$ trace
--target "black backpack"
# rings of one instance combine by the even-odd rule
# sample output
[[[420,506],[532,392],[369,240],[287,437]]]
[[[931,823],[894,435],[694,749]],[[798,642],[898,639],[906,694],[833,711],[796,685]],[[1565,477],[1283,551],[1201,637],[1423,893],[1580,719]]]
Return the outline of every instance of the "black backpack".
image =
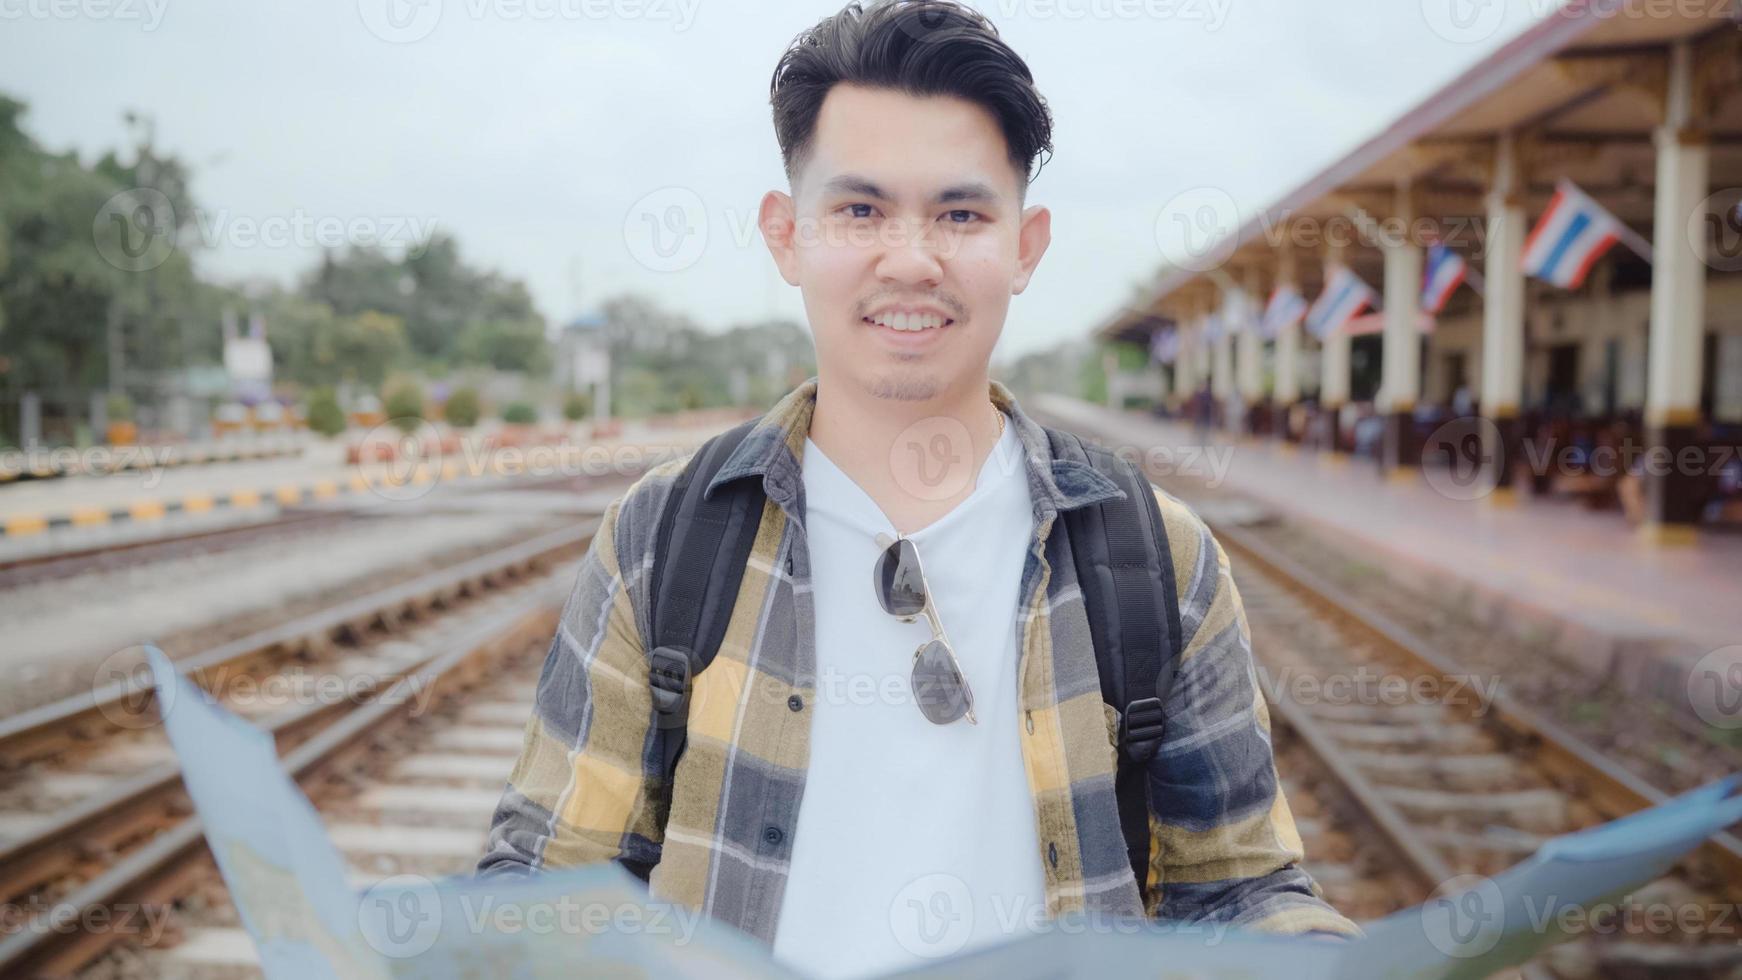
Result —
[[[1120,710],[1115,788],[1121,827],[1140,893],[1146,902],[1149,838],[1146,771],[1163,737],[1163,710],[1181,646],[1181,628],[1173,566],[1163,520],[1147,479],[1131,464],[1066,432],[1046,429],[1055,456],[1085,463],[1112,479],[1126,496],[1064,513],[1052,533],[1062,526],[1071,544],[1091,630],[1103,700]],[[705,442],[675,481],[658,526],[649,589],[653,647],[649,669],[668,787],[685,744],[690,682],[711,661],[724,636],[766,503],[760,480],[748,478],[724,483],[712,497],[704,494],[710,482],[758,420],[752,420]],[[629,869],[646,881],[652,866],[634,861]]]

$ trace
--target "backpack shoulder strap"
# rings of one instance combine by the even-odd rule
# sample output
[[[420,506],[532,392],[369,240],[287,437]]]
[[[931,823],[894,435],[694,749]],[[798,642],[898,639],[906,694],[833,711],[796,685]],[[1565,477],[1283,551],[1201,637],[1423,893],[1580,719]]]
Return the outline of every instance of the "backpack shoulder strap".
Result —
[[[1122,829],[1139,890],[1145,900],[1150,841],[1148,821],[1147,769],[1163,738],[1165,706],[1182,644],[1177,588],[1166,528],[1149,481],[1136,466],[1066,431],[1047,429],[1055,456],[1084,462],[1112,480],[1126,496],[1066,512],[1064,518],[1089,623],[1104,700],[1120,710],[1118,766],[1114,783]]]
[[[724,638],[761,519],[765,497],[759,480],[745,479],[724,484],[711,496],[705,491],[756,423],[753,419],[708,440],[694,454],[673,485],[663,509],[657,531],[647,593],[650,598],[650,680],[660,736],[665,780],[668,787],[685,744],[691,680],[711,662]]]

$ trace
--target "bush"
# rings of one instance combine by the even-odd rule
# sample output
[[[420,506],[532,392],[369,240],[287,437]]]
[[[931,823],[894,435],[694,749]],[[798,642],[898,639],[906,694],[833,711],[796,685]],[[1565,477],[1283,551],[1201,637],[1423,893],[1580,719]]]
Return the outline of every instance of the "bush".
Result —
[[[346,416],[331,388],[321,388],[311,394],[306,410],[307,422],[310,429],[324,436],[334,436],[344,431],[347,426]]]
[[[521,425],[532,424],[537,421],[537,413],[533,406],[524,402],[514,402],[507,406],[502,417],[504,422],[511,424],[517,424]]]
[[[477,392],[470,388],[460,388],[451,393],[444,405],[444,418],[452,426],[463,428],[470,427],[476,424],[480,415],[480,405]]]
[[[566,396],[563,407],[564,418],[572,422],[579,421],[587,417],[591,412],[591,398],[589,394],[582,392],[571,392]]]
[[[134,405],[131,399],[126,395],[121,393],[110,393],[106,399],[106,413],[108,422],[124,422],[133,420]]]
[[[410,382],[402,382],[389,389],[383,397],[384,409],[390,423],[404,432],[408,433],[417,429],[423,418],[423,392],[417,384]]]

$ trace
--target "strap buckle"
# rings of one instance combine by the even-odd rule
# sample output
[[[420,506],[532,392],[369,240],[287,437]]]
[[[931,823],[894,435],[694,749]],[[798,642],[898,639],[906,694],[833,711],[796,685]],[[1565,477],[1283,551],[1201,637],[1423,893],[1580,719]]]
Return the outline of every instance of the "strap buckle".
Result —
[[[1161,741],[1165,728],[1163,706],[1159,697],[1148,697],[1129,703],[1120,720],[1120,744],[1125,751],[1134,761],[1145,761],[1152,758]]]
[[[659,715],[659,728],[677,727],[686,723],[683,710],[687,705],[692,666],[691,656],[686,650],[670,647],[658,647],[651,653],[649,675],[653,704]]]

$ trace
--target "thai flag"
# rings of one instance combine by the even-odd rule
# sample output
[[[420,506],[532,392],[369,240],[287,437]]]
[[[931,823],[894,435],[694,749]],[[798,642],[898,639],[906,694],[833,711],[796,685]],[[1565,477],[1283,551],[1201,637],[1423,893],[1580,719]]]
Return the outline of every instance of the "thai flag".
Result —
[[[1261,322],[1261,331],[1263,336],[1269,339],[1277,337],[1282,331],[1300,320],[1307,313],[1308,303],[1304,298],[1293,286],[1283,285],[1274,290],[1265,310]]]
[[[1430,314],[1438,314],[1466,277],[1468,266],[1463,258],[1444,245],[1436,243],[1429,250],[1420,305],[1422,310]]]
[[[1582,284],[1594,263],[1615,243],[1630,233],[1622,222],[1565,178],[1558,181],[1555,195],[1527,239],[1521,261],[1524,272],[1566,289],[1576,289]]]
[[[1318,338],[1322,340],[1341,328],[1370,305],[1376,305],[1377,293],[1346,266],[1338,266],[1306,314],[1306,327]]]

